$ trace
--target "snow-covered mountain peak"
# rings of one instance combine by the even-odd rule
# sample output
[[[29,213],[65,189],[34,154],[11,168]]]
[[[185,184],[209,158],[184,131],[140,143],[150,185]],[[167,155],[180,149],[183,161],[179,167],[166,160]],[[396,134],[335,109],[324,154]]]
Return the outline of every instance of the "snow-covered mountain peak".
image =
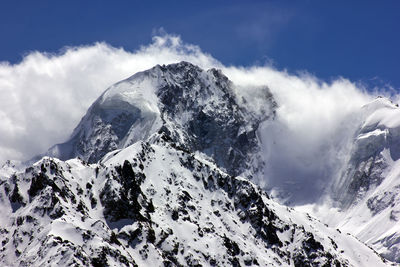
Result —
[[[361,108],[359,119],[359,127],[355,133],[354,138],[342,171],[334,181],[332,187],[334,206],[339,208],[340,213],[336,215],[338,221],[331,225],[353,233],[364,242],[370,245],[382,255],[393,261],[400,262],[400,247],[397,214],[400,214],[400,204],[398,200],[400,195],[400,183],[398,179],[400,171],[400,108],[387,98],[379,97]],[[325,221],[329,223],[329,219]]]
[[[372,102],[363,107],[365,113],[367,117],[362,127],[362,132],[366,132],[373,128],[378,128],[382,129],[387,128],[394,129],[400,127],[400,109],[397,104],[395,104],[386,98],[377,98]]]
[[[276,104],[271,94],[266,92],[264,101],[266,108],[262,114],[256,114],[247,110],[245,105],[240,105],[234,92],[233,85],[221,71],[214,69],[205,71],[188,62],[181,62],[175,64],[156,66],[151,69],[138,73],[110,87],[95,101],[72,134],[71,139],[65,143],[54,146],[45,154],[63,159],[78,157],[92,163],[97,162],[108,152],[126,147],[140,140],[145,140],[151,135],[159,131],[164,132],[177,143],[191,151],[200,151],[217,161],[219,166],[226,169],[229,173],[237,175],[246,172],[250,175],[259,171],[263,161],[257,153],[259,147],[256,132],[260,123],[267,118],[272,117]]]
[[[183,61],[179,63],[162,66],[158,65],[146,71],[139,72],[124,80],[113,85],[104,92],[98,101],[101,106],[107,107],[107,106],[123,108],[123,102],[138,108],[144,112],[147,110],[154,112],[159,112],[159,102],[158,95],[170,94],[172,96],[183,94],[186,98],[179,99],[181,102],[189,97],[193,98],[193,103],[200,105],[205,105],[211,100],[217,101],[224,96],[228,96],[234,98],[230,82],[226,76],[224,76],[220,70],[212,69],[205,71],[190,63]]]

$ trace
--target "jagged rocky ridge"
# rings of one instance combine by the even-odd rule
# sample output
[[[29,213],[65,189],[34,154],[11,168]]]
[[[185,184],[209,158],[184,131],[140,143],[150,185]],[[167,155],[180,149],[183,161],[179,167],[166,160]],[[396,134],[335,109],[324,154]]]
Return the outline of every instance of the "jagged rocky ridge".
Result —
[[[213,69],[206,72],[186,62],[158,67],[138,74],[109,88],[91,107],[74,132],[70,140],[49,150],[48,154],[62,159],[46,157],[27,168],[1,178],[0,187],[0,204],[3,215],[0,219],[0,266],[71,266],[263,266],[383,266],[387,264],[375,252],[351,236],[329,227],[307,215],[278,204],[259,188],[247,179],[258,172],[263,160],[259,158],[256,131],[260,122],[273,116],[276,104],[271,94],[265,89],[267,107],[262,114],[249,113],[235,96],[233,86],[220,71]],[[247,178],[241,178],[236,174],[245,174]],[[12,173],[9,168],[5,173]]]
[[[0,199],[4,215],[0,235],[1,244],[0,261],[2,266],[44,266],[48,265],[71,266],[275,266],[376,266],[385,265],[380,257],[353,237],[328,227],[311,217],[275,203],[259,188],[246,179],[229,175],[197,153],[192,153],[174,143],[170,137],[163,133],[153,135],[150,142],[139,142],[120,151],[110,152],[101,163],[89,165],[81,160],[73,159],[65,162],[50,158],[44,158],[24,171],[16,174],[1,183]]]

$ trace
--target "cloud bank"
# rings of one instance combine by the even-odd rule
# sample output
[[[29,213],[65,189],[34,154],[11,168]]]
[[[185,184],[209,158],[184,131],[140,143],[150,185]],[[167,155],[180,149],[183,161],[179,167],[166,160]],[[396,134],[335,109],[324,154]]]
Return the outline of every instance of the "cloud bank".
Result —
[[[97,43],[89,46],[75,47],[66,47],[58,54],[52,54],[33,52],[27,55],[20,63],[13,65],[6,62],[0,62],[0,163],[7,159],[26,160],[37,154],[44,152],[53,144],[65,141],[93,101],[108,87],[114,83],[130,76],[135,73],[152,67],[157,64],[166,64],[184,60],[190,61],[203,67],[214,66],[219,66],[218,62],[210,56],[201,52],[199,48],[192,45],[182,44],[180,37],[168,35],[161,37],[154,37],[152,44],[145,46],[134,52],[128,52],[121,48],[115,48],[103,43]]]
[[[105,43],[96,43],[92,45],[79,47],[67,47],[57,54],[34,52],[27,55],[20,63],[12,65],[6,62],[0,62],[0,162],[10,159],[25,160],[45,151],[54,144],[65,141],[93,101],[110,85],[135,73],[152,67],[157,64],[166,64],[185,60],[205,68],[218,67],[241,89],[237,93],[249,97],[257,95],[256,87],[268,85],[279,106],[276,120],[262,124],[260,135],[267,160],[265,179],[259,182],[270,188],[277,188],[284,192],[292,192],[288,197],[295,201],[307,201],[307,199],[296,199],[296,190],[309,190],[310,198],[317,197],[312,194],[315,189],[323,187],[338,168],[357,126],[357,110],[374,98],[374,94],[366,93],[364,89],[345,79],[338,79],[328,84],[306,73],[292,74],[278,70],[270,66],[255,66],[247,67],[225,66],[197,46],[183,43],[179,36],[165,35],[154,37],[152,43],[132,52],[110,46]],[[253,97],[255,109],[260,108],[264,104]]]
[[[284,71],[279,71],[269,67],[262,67],[240,68],[232,67],[224,70],[234,82],[244,88],[257,88],[252,86],[268,85],[278,105],[276,120],[266,122],[261,126],[260,135],[266,160],[265,177],[259,183],[272,190],[277,197],[290,203],[303,204],[316,201],[330,185],[330,181],[335,175],[339,175],[341,166],[347,158],[355,132],[362,122],[362,116],[360,108],[374,99],[376,94],[366,92],[366,90],[343,78],[338,79],[329,84],[305,73],[296,75],[291,75]],[[250,91],[246,94],[255,94]]]

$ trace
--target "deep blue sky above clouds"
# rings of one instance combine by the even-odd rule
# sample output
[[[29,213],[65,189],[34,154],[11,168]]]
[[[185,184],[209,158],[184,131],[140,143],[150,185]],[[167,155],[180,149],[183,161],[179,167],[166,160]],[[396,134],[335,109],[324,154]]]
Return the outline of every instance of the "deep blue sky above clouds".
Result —
[[[131,51],[151,42],[151,36],[161,28],[167,32],[180,35],[185,42],[194,44],[226,65],[235,65],[272,64],[280,69],[287,69],[292,72],[305,70],[323,79],[328,80],[342,76],[352,80],[381,85],[388,83],[400,92],[400,1],[221,1],[76,1],[1,1],[0,6],[0,61],[18,62],[30,51],[58,52],[62,47],[91,44],[99,40]]]

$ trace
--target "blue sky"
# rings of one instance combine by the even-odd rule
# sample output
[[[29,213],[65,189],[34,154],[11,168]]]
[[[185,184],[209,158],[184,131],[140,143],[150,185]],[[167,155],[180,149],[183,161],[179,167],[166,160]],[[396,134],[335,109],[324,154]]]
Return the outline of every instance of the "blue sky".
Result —
[[[162,28],[167,32],[180,35],[183,41],[197,45],[226,65],[235,65],[272,64],[280,69],[287,69],[292,72],[305,70],[327,81],[340,76],[372,85],[377,84],[381,86],[387,83],[400,91],[400,14],[400,1],[228,1],[191,1],[73,1],[2,1],[0,5],[0,61],[18,62],[30,51],[34,50],[52,52],[58,52],[62,47],[89,44],[98,41],[104,41],[112,45],[132,51],[151,42],[151,36]]]

